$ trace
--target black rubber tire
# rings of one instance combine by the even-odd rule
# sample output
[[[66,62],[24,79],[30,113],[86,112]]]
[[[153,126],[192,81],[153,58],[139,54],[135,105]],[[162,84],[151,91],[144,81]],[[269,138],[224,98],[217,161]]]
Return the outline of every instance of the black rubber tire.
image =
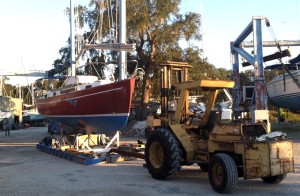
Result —
[[[212,187],[216,192],[221,193],[228,193],[234,191],[237,185],[238,177],[238,173],[236,165],[234,161],[229,155],[223,153],[219,153],[212,156],[209,163],[208,172],[209,180]]]
[[[183,160],[182,155],[183,154],[178,141],[175,137],[170,131],[166,129],[162,128],[158,129],[148,137],[145,148],[145,156],[146,166],[149,172],[154,179],[162,180],[173,174],[177,173],[181,168],[181,164]]]
[[[261,178],[265,183],[276,184],[277,184],[281,182],[285,179],[287,174],[281,174],[279,175],[267,177],[263,177]]]

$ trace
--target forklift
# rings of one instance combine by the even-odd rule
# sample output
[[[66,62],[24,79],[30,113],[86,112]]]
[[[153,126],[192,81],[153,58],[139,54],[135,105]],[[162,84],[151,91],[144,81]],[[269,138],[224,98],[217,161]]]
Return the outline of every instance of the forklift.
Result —
[[[186,63],[171,62],[167,62],[162,64],[161,115],[158,117],[154,115],[147,116],[147,129],[148,131],[145,149],[145,155],[146,167],[153,178],[160,180],[164,179],[179,172],[182,165],[190,165],[195,163],[199,165],[202,171],[208,172],[209,181],[214,191],[221,193],[228,193],[235,190],[239,177],[246,179],[260,178],[267,183],[279,183],[286,178],[287,173],[294,172],[294,164],[293,143],[283,134],[275,132],[275,136],[270,131],[270,127],[268,110],[260,109],[249,112],[248,108],[244,117],[238,116],[236,110],[233,114],[234,119],[227,121],[221,121],[221,111],[215,110],[215,104],[218,93],[223,89],[233,89],[237,86],[234,81],[208,80],[188,81],[188,70],[191,66]],[[207,93],[208,97],[204,114],[199,117],[196,112],[192,113],[189,110],[189,94],[194,91]],[[177,96],[176,107],[173,107],[171,98]]]

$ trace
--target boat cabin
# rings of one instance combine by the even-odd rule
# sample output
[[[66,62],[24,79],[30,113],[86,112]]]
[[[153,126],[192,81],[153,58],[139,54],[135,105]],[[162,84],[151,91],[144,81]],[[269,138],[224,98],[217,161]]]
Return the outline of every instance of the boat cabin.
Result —
[[[71,76],[67,77],[62,87],[52,90],[43,92],[41,98],[47,98],[56,96],[74,91],[82,90],[87,89],[93,87],[111,83],[114,81],[108,80],[99,80],[98,77],[94,76],[89,76],[81,75],[79,76]]]

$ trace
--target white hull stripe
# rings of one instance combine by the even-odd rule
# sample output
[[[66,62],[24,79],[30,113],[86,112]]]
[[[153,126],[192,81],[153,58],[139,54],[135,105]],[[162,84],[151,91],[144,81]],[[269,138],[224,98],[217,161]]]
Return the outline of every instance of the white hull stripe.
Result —
[[[125,116],[129,116],[129,113],[118,113],[116,114],[102,114],[86,115],[43,115],[46,117],[51,117],[66,118],[72,118],[77,117],[75,118],[81,117],[85,118],[92,117],[112,117]]]
[[[58,102],[66,101],[70,100],[83,98],[86,97],[95,95],[100,94],[106,93],[114,91],[117,91],[123,89],[123,87],[119,87],[119,88],[112,89],[104,91],[102,91],[90,94],[80,96],[64,99],[54,101],[50,101],[42,103],[37,103],[41,105],[46,104]],[[54,96],[56,97],[63,96],[61,95],[57,95],[59,96]],[[44,99],[49,99],[47,98],[46,98]],[[42,99],[40,100],[45,100],[43,99]]]

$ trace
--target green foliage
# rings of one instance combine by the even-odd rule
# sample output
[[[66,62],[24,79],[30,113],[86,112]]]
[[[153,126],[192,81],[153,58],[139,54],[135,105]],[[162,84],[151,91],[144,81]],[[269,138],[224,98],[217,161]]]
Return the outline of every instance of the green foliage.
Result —
[[[281,107],[280,112],[280,117],[285,119],[283,120],[286,122],[295,123],[300,122],[300,114],[298,113],[292,112],[288,110],[282,109]],[[270,110],[270,121],[273,122],[278,122],[278,112],[274,110]]]
[[[254,71],[251,69],[249,69],[245,71],[240,73],[240,85],[243,86],[254,86],[254,82],[255,78]]]
[[[63,46],[59,51],[59,53],[61,57],[56,59],[53,63],[53,66],[55,71],[60,73],[64,75],[67,75],[67,67],[70,66],[70,47],[68,46]],[[69,44],[69,41],[68,42]]]
[[[253,69],[249,69],[240,73],[240,85],[243,86],[254,86],[255,78],[254,71]],[[265,81],[267,82],[271,81],[274,77],[278,75],[278,71],[276,70],[269,70],[264,72]]]
[[[270,82],[273,78],[279,74],[280,74],[283,72],[279,70],[266,70],[268,71],[264,71],[264,75],[266,82]]]
[[[147,96],[158,98],[160,93],[160,63],[166,61],[184,61],[184,50],[179,46],[179,41],[183,39],[188,40],[199,40],[200,36],[198,30],[200,26],[200,15],[193,13],[188,13],[184,15],[179,14],[179,6],[181,2],[180,0],[158,0],[154,1],[142,0],[127,0],[127,25],[129,42],[136,43],[137,47],[137,54],[136,58],[145,70],[146,73],[143,82],[144,86],[140,86],[140,90],[144,90],[142,99],[147,100]],[[144,85],[149,84],[148,87]]]

